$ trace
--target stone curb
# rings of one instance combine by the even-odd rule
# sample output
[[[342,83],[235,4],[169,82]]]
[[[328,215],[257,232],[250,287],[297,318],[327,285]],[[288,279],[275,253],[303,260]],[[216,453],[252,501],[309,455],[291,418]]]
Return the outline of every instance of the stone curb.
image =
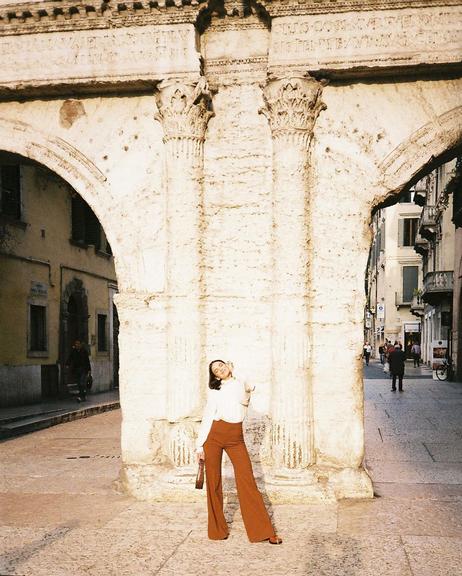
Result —
[[[4,440],[9,438],[47,428],[59,424],[87,417],[120,408],[120,401],[115,401],[93,406],[85,407],[75,410],[71,410],[60,414],[50,415],[38,415],[31,417],[27,417],[13,422],[0,424],[0,440]]]

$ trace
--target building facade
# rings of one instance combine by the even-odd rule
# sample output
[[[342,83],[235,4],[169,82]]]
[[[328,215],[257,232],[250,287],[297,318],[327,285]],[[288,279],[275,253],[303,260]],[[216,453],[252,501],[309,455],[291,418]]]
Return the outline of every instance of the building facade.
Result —
[[[459,240],[453,220],[454,213],[453,200],[460,193],[454,184],[456,173],[456,159],[441,165],[418,184],[417,201],[422,204],[415,246],[415,250],[423,257],[421,288],[415,297],[412,308],[414,314],[420,316],[422,323],[422,360],[431,367],[432,361],[432,342],[445,340],[448,344],[448,355],[456,360],[458,346],[459,320],[454,299],[459,297],[454,295],[454,280],[456,267],[456,253],[460,253],[460,248],[457,247]]]
[[[70,386],[74,384],[74,378],[65,368],[73,341],[78,338],[87,344],[90,353],[95,391],[109,390],[118,379],[114,374],[114,357],[117,352],[117,328],[114,324],[113,297],[117,290],[113,259],[110,248],[100,224],[86,202],[63,180],[44,167],[15,155],[2,153],[0,157],[0,228],[1,232],[0,245],[0,405],[9,406],[38,402],[51,398],[66,395]]]
[[[121,3],[90,0],[86,3],[22,2],[0,5],[0,49],[4,56],[0,76],[0,149],[38,162],[64,179],[89,205],[102,224],[112,247],[119,291],[115,298],[120,318],[120,381],[122,420],[122,485],[137,498],[190,500],[202,497],[191,488],[195,471],[194,441],[206,394],[208,361],[224,357],[248,373],[256,385],[246,426],[248,442],[267,494],[274,502],[373,496],[372,484],[364,465],[363,391],[361,353],[363,344],[364,278],[371,241],[369,224],[372,212],[398,196],[429,172],[442,157],[453,157],[462,140],[461,3],[456,1],[346,0],[331,1],[265,0],[190,0]],[[36,53],[47,66],[37,66]]]
[[[373,237],[366,275],[367,302],[365,312],[365,340],[370,342],[377,358],[378,349],[386,340],[400,342],[409,357],[411,357],[411,347],[414,342],[420,343],[421,337],[420,320],[411,313],[411,306],[415,293],[419,290],[422,271],[422,257],[414,252],[414,246],[421,209],[413,203],[414,191],[412,190],[402,195],[395,205],[378,210],[374,215],[371,226]]]

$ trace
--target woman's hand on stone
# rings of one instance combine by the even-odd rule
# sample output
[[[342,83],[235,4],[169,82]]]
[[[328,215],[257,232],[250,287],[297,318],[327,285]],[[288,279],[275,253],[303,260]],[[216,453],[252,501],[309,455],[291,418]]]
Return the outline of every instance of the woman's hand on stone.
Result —
[[[197,450],[196,453],[196,459],[198,463],[200,460],[204,460],[205,462],[205,455],[203,450]]]

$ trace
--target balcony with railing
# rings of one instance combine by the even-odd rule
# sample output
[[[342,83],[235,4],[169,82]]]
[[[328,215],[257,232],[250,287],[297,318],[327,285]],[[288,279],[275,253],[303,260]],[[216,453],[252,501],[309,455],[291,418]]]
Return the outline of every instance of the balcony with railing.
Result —
[[[425,275],[422,293],[422,300],[427,303],[434,305],[440,303],[445,300],[449,300],[452,298],[453,286],[453,271],[436,271],[434,272],[430,272]]]
[[[420,317],[424,315],[424,307],[425,305],[422,299],[421,291],[416,291],[413,296],[413,297],[410,308],[410,312],[414,315],[418,317]]]
[[[421,237],[429,241],[433,241],[436,237],[437,225],[437,213],[436,206],[424,206],[420,217],[418,227],[418,231]]]
[[[424,257],[426,257],[428,253],[429,249],[429,244],[428,240],[424,238],[418,233],[417,233],[415,238],[414,245],[414,250],[419,254]]]

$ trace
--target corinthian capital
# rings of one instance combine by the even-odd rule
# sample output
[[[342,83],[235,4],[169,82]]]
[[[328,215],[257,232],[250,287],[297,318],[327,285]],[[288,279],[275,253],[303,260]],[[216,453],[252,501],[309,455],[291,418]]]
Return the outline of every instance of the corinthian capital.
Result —
[[[159,84],[156,96],[158,112],[154,117],[162,123],[164,131],[164,142],[174,139],[188,139],[203,142],[208,122],[213,115],[211,108],[211,98],[205,78],[201,77],[198,81],[172,80],[164,81]]]
[[[267,117],[274,139],[283,136],[292,136],[303,143],[308,144],[312,134],[316,120],[321,110],[326,109],[321,100],[323,84],[308,76],[294,76],[290,77],[272,79],[264,86],[263,91],[265,106],[259,111]]]

